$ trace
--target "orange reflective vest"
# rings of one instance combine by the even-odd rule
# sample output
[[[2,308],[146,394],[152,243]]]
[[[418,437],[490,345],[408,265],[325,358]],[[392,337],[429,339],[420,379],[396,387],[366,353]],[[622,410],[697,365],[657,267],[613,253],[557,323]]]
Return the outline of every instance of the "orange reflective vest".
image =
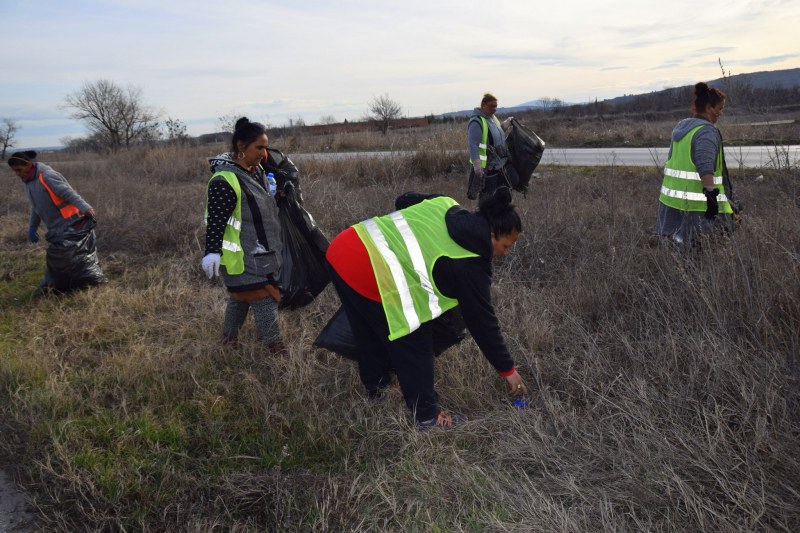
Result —
[[[47,184],[43,177],[43,173],[39,173],[38,179],[47,191],[53,203],[60,212],[63,219],[70,219],[72,216],[80,214],[79,209],[74,205],[68,202],[54,192]]]

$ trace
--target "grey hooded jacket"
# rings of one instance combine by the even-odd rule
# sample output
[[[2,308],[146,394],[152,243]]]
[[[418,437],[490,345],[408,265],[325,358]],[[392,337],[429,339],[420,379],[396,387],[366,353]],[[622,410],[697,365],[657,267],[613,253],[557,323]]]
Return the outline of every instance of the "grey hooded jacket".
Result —
[[[47,229],[45,237],[48,242],[62,242],[64,232],[86,212],[93,208],[76,192],[71,187],[64,176],[44,163],[37,162],[33,179],[24,184],[26,196],[30,202],[31,208],[29,227],[36,230],[43,221]],[[64,220],[59,210],[52,200],[47,190],[39,179],[40,175],[47,185],[54,193],[75,206],[81,212]]]
[[[655,231],[657,235],[667,236],[679,243],[688,245],[692,243],[697,235],[713,233],[722,227],[732,232],[733,228],[731,216],[719,213],[714,221],[707,220],[703,213],[682,211],[665,205],[659,201]],[[691,157],[700,175],[714,174],[716,163],[716,158],[722,144],[722,138],[720,133],[712,123],[704,119],[696,118],[687,118],[679,122],[673,130],[671,137],[672,142],[677,142],[698,126],[702,126],[692,138]],[[672,143],[667,158],[671,157]]]
[[[235,292],[258,289],[269,283],[278,283],[282,259],[282,241],[278,207],[268,188],[263,170],[258,166],[252,175],[237,165],[227,156],[218,156],[210,160],[211,172],[230,171],[237,175],[242,190],[241,207],[241,226],[240,239],[244,254],[244,272],[236,275],[228,274],[224,267],[220,270],[223,281],[229,291]],[[256,218],[247,199],[245,189],[252,194],[261,217],[261,226],[268,242],[259,242],[258,233],[256,229]],[[230,187],[222,176],[212,178],[209,188],[215,181],[222,181],[226,187]]]
[[[477,161],[479,158],[478,146],[482,138],[482,124],[480,118],[482,115],[486,120],[488,125],[489,133],[487,143],[487,164],[486,168],[490,170],[495,169],[503,168],[506,164],[508,160],[505,137],[505,133],[500,126],[494,119],[483,114],[480,108],[475,107],[468,123],[467,136],[468,148],[471,161]]]
[[[697,168],[698,172],[701,176],[707,174],[713,174],[716,166],[716,158],[722,142],[721,135],[715,126],[711,123],[704,119],[696,118],[687,118],[679,122],[674,128],[671,136],[672,142],[677,142],[698,126],[703,126],[694,136],[692,140],[691,153],[692,160]],[[671,144],[668,159],[671,155],[672,146]]]

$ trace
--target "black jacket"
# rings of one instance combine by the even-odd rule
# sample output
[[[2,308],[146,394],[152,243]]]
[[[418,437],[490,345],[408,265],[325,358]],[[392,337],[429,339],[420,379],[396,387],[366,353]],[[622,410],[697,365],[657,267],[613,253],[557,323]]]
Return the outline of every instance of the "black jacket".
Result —
[[[503,338],[498,320],[492,304],[491,295],[493,247],[491,240],[491,230],[487,221],[480,213],[468,211],[457,205],[446,212],[445,220],[448,232],[455,242],[469,251],[476,253],[478,257],[455,259],[444,257],[438,259],[433,268],[434,283],[444,295],[458,300],[460,309],[468,330],[486,358],[499,373],[506,373],[513,369],[514,363]],[[442,196],[438,194],[426,195],[412,192],[401,195],[395,202],[396,209],[402,209],[418,203],[426,199]]]

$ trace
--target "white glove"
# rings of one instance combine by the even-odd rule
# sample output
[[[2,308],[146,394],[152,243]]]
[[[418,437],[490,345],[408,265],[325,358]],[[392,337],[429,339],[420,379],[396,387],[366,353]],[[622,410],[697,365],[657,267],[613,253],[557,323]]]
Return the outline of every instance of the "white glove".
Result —
[[[514,118],[513,116],[507,118],[502,122],[501,126],[504,131],[508,129],[508,128],[512,126],[511,122]]]
[[[201,263],[203,271],[205,272],[209,279],[211,279],[215,276],[219,276],[219,272],[221,255],[218,253],[210,253],[203,257]]]

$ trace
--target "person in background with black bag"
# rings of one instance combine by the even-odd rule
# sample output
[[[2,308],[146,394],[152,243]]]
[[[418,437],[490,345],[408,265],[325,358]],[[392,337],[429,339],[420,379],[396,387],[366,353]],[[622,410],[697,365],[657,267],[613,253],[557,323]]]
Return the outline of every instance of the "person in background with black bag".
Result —
[[[251,306],[259,336],[272,355],[287,355],[288,351],[283,342],[277,316],[280,299],[279,281],[282,258],[281,228],[278,216],[278,208],[260,164],[267,155],[268,137],[264,125],[243,117],[237,120],[231,143],[231,152],[209,160],[213,175],[208,183],[206,209],[206,246],[201,265],[208,278],[221,277],[229,293],[223,328],[223,343],[238,347],[238,334]]]
[[[460,308],[465,324],[488,361],[507,382],[514,396],[526,395],[527,390],[505,343],[491,299],[492,258],[509,253],[522,230],[521,220],[511,201],[511,190],[502,187],[480,199],[478,212],[467,211],[448,196],[407,193],[395,200],[396,211],[388,215],[368,219],[345,230],[332,240],[326,255],[332,282],[340,298],[358,348],[359,373],[368,398],[379,398],[390,386],[394,369],[406,404],[414,412],[416,428],[449,428],[463,423],[467,418],[441,410],[434,386],[434,346],[431,326],[434,320],[451,309]]]
[[[14,173],[22,179],[31,210],[28,232],[29,241],[36,244],[39,240],[38,229],[42,221],[47,229],[45,238],[49,244],[47,254],[47,264],[44,277],[36,292],[38,296],[54,291],[65,292],[103,283],[107,281],[98,264],[94,228],[96,224],[95,211],[70,185],[64,176],[47,165],[36,161],[37,152],[33,151],[14,152],[7,162]]]
[[[491,193],[497,188],[503,186],[515,188],[519,180],[516,170],[510,163],[509,153],[506,144],[506,133],[511,125],[512,116],[501,122],[495,115],[498,105],[498,99],[490,93],[485,93],[481,101],[480,107],[475,108],[467,126],[467,141],[471,167],[468,182],[467,196],[471,199],[476,199],[485,194]]]

